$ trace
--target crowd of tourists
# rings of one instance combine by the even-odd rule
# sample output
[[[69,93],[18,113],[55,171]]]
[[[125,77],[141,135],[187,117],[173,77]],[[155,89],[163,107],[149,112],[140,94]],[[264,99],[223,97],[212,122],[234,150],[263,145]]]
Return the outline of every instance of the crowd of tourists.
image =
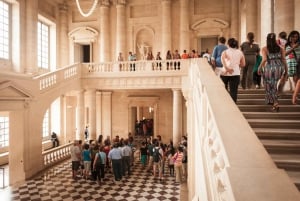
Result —
[[[83,179],[96,181],[101,185],[105,179],[111,179],[115,182],[118,182],[132,174],[132,169],[135,162],[141,163],[144,171],[152,175],[154,179],[158,179],[163,182],[166,175],[176,178],[174,182],[181,183],[186,179],[187,173],[187,140],[186,136],[183,136],[181,141],[176,148],[173,145],[172,139],[168,144],[163,143],[159,134],[156,138],[148,137],[135,144],[132,135],[127,139],[120,138],[117,136],[111,141],[109,136],[102,142],[102,135],[100,135],[98,140],[88,140],[84,141],[80,140],[75,140],[71,149],[72,171],[72,176],[74,180]],[[106,173],[113,173],[113,178],[107,178]],[[167,173],[166,170],[170,170]]]
[[[290,83],[293,91],[292,104],[297,104],[297,96],[300,90],[300,67],[299,63],[300,55],[300,42],[299,31],[293,30],[288,34],[284,31],[279,33],[277,38],[275,33],[268,33],[266,40],[266,46],[261,48],[258,43],[255,42],[253,32],[249,32],[247,35],[247,40],[240,45],[235,38],[229,38],[226,46],[226,40],[223,36],[219,38],[219,44],[215,46],[211,56],[211,63],[216,75],[220,77],[234,102],[236,103],[239,85],[243,90],[252,89],[258,89],[264,86],[265,90],[265,103],[271,106],[271,112],[279,112],[279,103],[278,99],[285,84]]]

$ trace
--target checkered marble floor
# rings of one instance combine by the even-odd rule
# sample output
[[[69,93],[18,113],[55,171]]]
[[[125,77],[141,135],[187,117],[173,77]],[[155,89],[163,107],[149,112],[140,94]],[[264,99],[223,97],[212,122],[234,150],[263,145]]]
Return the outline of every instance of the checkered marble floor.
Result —
[[[145,171],[139,162],[136,162],[133,167],[133,171],[131,177],[123,177],[122,181],[114,183],[112,174],[108,173],[105,176],[105,180],[101,185],[91,180],[78,179],[76,181],[72,179],[71,166],[71,161],[68,160],[50,169],[42,175],[36,178],[27,181],[23,184],[17,187],[8,187],[3,190],[0,190],[0,201],[7,201],[15,200],[26,201],[71,201],[75,200],[80,201],[94,200],[99,201],[113,201],[117,200],[122,201],[153,201],[157,200],[170,201],[175,201],[180,200],[180,184],[175,184],[175,178],[168,176],[168,170],[163,182],[157,179],[153,179],[153,176]]]

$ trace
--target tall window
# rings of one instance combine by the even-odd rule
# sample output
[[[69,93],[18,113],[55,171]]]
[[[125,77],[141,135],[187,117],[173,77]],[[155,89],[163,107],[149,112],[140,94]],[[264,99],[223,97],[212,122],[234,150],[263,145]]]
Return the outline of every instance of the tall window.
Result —
[[[9,117],[1,116],[0,117],[0,148],[7,147],[9,144]]]
[[[50,136],[48,135],[50,135],[49,132],[49,110],[47,110],[44,116],[43,123],[43,134],[42,132],[43,138]]]
[[[4,1],[0,0],[0,58],[7,59],[9,59],[9,26],[10,28],[9,21],[9,4],[5,3]]]
[[[40,21],[38,23],[38,67],[44,68],[47,69],[49,68],[49,26],[46,24]]]

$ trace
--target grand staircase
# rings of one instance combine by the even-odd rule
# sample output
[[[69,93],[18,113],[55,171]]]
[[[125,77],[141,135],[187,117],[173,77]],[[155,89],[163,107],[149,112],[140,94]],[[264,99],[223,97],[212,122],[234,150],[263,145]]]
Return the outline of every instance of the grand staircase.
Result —
[[[264,89],[243,90],[239,89],[238,99],[237,104],[243,114],[266,149],[278,167],[284,169],[291,178],[300,191],[300,105],[292,105],[291,100],[292,94],[281,94],[279,99],[280,109],[279,113],[270,111],[271,105],[265,105],[264,98],[265,93]]]

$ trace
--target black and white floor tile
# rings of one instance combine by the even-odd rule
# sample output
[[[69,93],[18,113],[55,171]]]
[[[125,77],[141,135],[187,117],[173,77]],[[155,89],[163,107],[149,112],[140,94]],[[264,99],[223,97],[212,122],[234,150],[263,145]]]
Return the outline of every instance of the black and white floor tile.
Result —
[[[180,184],[175,184],[175,178],[168,175],[168,170],[163,182],[158,179],[154,179],[150,173],[147,173],[138,160],[134,165],[132,175],[124,178],[120,181],[114,183],[112,174],[108,173],[104,176],[106,177],[104,181],[101,185],[91,180],[77,179],[79,180],[73,180],[71,170],[71,161],[68,160],[56,166],[55,166],[47,171],[42,175],[26,182],[18,187],[7,187],[0,191],[0,201],[58,201],[86,201],[90,200],[103,201],[157,201],[161,200],[166,201],[176,201],[180,200]]]

